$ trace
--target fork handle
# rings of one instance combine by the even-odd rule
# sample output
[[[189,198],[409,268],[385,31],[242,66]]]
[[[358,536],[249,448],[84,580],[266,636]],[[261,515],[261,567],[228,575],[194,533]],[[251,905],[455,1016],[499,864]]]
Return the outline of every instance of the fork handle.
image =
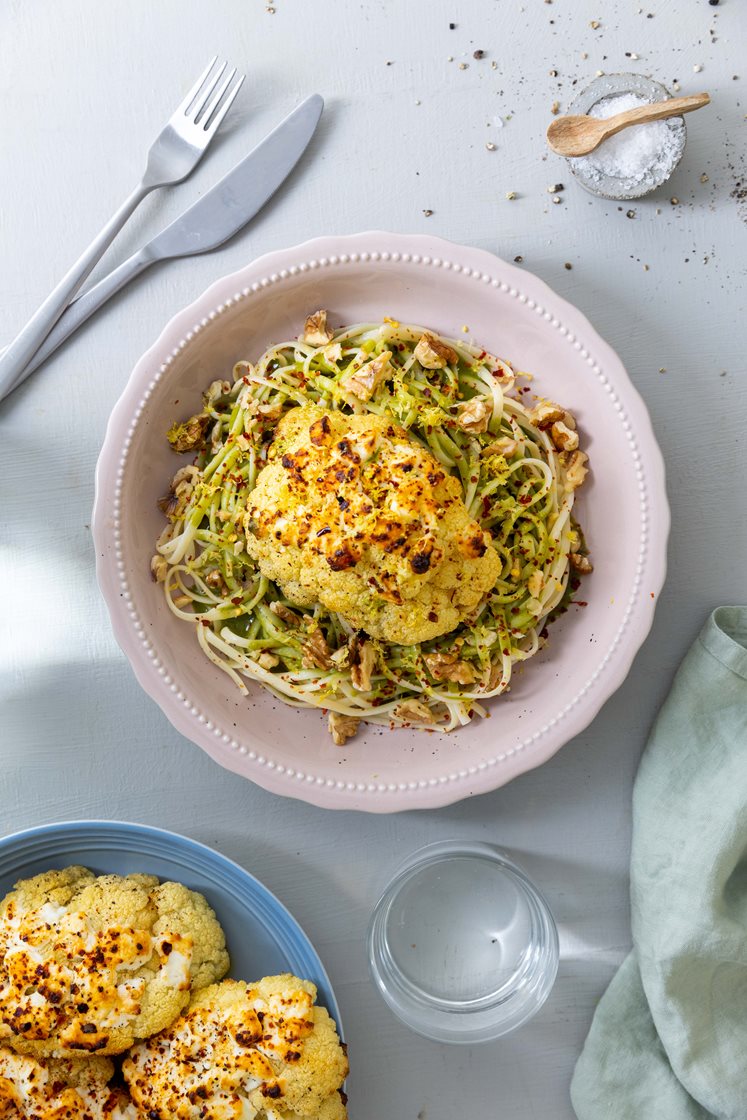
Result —
[[[42,344],[55,323],[110,244],[142,200],[154,187],[141,183],[128,197],[95,239],[40,306],[0,359],[0,399],[7,395],[15,385],[20,374]]]
[[[8,391],[8,394],[16,389],[94,313],[134,278],[160,258],[151,254],[146,246],[126,260],[100,281],[73,300],[34,355],[31,361],[16,378]]]

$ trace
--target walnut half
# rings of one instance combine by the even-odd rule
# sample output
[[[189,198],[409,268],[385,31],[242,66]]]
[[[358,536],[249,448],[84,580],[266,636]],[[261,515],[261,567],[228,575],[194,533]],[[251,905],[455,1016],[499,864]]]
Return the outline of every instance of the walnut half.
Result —
[[[414,699],[408,699],[397,704],[393,711],[393,715],[399,720],[403,722],[420,723],[424,723],[428,724],[437,722],[437,716],[429,706],[420,700]]]
[[[566,411],[554,402],[547,400],[541,400],[530,410],[529,415],[531,422],[535,424],[541,429],[545,429],[555,422],[563,420]]]
[[[414,350],[414,356],[421,366],[427,369],[438,369],[443,368],[448,364],[455,364],[458,360],[458,354],[451,347],[429,332],[425,332],[421,337]]]
[[[555,422],[551,425],[550,432],[551,438],[554,445],[559,451],[573,451],[577,449],[579,444],[579,440],[578,433],[567,425],[563,419]]]
[[[579,450],[561,452],[560,458],[561,464],[565,472],[565,481],[567,486],[570,490],[574,490],[580,487],[583,483],[588,473],[588,469],[585,464],[588,462],[588,456],[583,452]]]
[[[326,310],[320,310],[307,317],[304,328],[303,341],[311,345],[320,347],[325,346],[332,340],[334,332],[327,326],[327,314]]]
[[[294,627],[300,624],[300,618],[295,612],[285,605],[278,601],[274,601],[269,604],[269,608],[276,616],[289,625]]]
[[[356,690],[367,693],[371,689],[372,677],[375,668],[376,656],[373,644],[368,641],[362,641],[355,635],[349,642],[351,682]]]
[[[168,565],[165,557],[159,554],[155,554],[152,558],[150,566],[152,577],[156,582],[164,582],[168,571]]]
[[[361,400],[368,401],[372,396],[381,381],[391,374],[390,360],[392,356],[392,351],[384,351],[381,355],[367,362],[358,369],[346,374],[340,382],[342,388],[356,396]]]
[[[355,735],[360,724],[360,719],[342,714],[331,710],[328,715],[328,722],[329,730],[336,745],[340,746],[344,745],[347,740]]]
[[[487,431],[492,412],[492,407],[486,400],[480,397],[476,397],[459,405],[456,421],[458,427],[469,433],[480,433]]]
[[[438,681],[452,681],[464,685],[472,684],[475,679],[474,668],[468,663],[459,659],[456,653],[435,653],[424,656],[424,661],[431,675]]]
[[[583,554],[572,552],[569,555],[570,562],[573,569],[581,574],[590,574],[593,570],[593,565],[589,557]]]
[[[317,628],[312,630],[302,645],[302,667],[307,668],[313,668],[328,669],[332,667],[331,650],[321,630]]]

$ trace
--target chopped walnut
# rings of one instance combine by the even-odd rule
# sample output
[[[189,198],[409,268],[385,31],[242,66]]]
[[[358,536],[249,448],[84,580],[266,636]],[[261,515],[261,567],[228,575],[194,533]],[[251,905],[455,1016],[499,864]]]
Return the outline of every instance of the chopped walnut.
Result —
[[[458,412],[456,421],[458,427],[467,432],[474,433],[486,432],[492,413],[492,408],[489,402],[480,397],[475,397],[469,401],[461,403],[458,407]]]
[[[371,690],[371,679],[375,668],[376,656],[373,644],[368,641],[362,641],[355,635],[349,642],[351,682],[358,691],[367,692]]]
[[[324,359],[330,364],[337,364],[342,360],[343,354],[341,343],[333,343],[333,344],[326,346],[324,350]]]
[[[173,450],[177,453],[182,453],[198,449],[203,446],[207,429],[211,422],[210,416],[203,414],[196,414],[183,423],[174,423],[167,433],[167,438]]]
[[[437,715],[428,705],[417,699],[408,699],[397,704],[392,713],[395,717],[403,722],[428,723],[428,724],[437,722]]]
[[[459,659],[456,653],[435,653],[424,656],[424,661],[431,675],[438,681],[452,681],[464,685],[472,684],[475,679],[473,666],[466,662]]]
[[[307,668],[314,668],[327,669],[331,667],[330,648],[321,630],[317,627],[309,633],[308,637],[302,644],[302,667]]]
[[[553,402],[546,400],[542,400],[529,411],[529,419],[541,429],[545,429],[557,421],[561,421],[565,415],[565,410]]]
[[[573,451],[578,448],[579,440],[578,433],[567,426],[563,420],[554,422],[551,426],[550,433],[552,441],[556,448],[561,451]]]
[[[206,407],[210,406],[220,397],[230,392],[231,388],[230,382],[223,380],[215,380],[209,385],[207,390],[203,395],[203,400]]]
[[[334,743],[339,746],[344,745],[347,740],[355,735],[360,724],[361,720],[357,718],[345,715],[331,710],[328,715],[328,724]]]
[[[583,452],[579,450],[560,453],[561,463],[565,471],[565,482],[569,489],[574,490],[580,487],[583,483],[588,473],[588,469],[585,465],[588,460],[588,456]]]
[[[282,403],[272,403],[274,404],[260,403],[257,410],[259,415],[265,419],[272,420],[278,419],[282,415],[283,409]]]
[[[518,448],[518,443],[515,439],[508,437],[502,437],[482,449],[481,455],[491,455],[498,454],[502,455],[507,459],[512,457],[516,452]]]
[[[206,585],[224,595],[227,589],[220,569],[212,569],[204,578]]]
[[[188,464],[177,471],[171,482],[171,490],[176,492],[181,483],[188,482],[193,488],[200,475],[199,469],[192,464]]]
[[[277,601],[269,603],[269,609],[278,617],[289,625],[297,627],[300,623],[300,618],[295,612],[285,605]]]
[[[177,520],[184,512],[192,494],[200,473],[196,467],[190,465],[179,470],[173,478],[169,493],[164,497],[158,500],[157,505],[170,519]]]
[[[429,332],[425,332],[421,337],[414,350],[414,356],[425,369],[438,369],[443,368],[448,364],[455,364],[458,360],[458,354],[449,346]]]
[[[168,566],[166,559],[158,553],[152,557],[150,568],[153,579],[157,582],[164,582],[167,576]]]
[[[257,658],[258,665],[267,670],[270,670],[276,667],[279,663],[279,658],[270,652],[265,650],[260,653]]]
[[[593,565],[589,557],[583,554],[572,552],[569,555],[571,566],[578,572],[582,574],[590,574],[593,570]]]
[[[340,383],[345,390],[365,401],[369,400],[382,380],[391,374],[390,360],[392,356],[392,351],[384,351],[381,355],[367,362],[361,367],[345,375]]]
[[[543,589],[544,583],[543,573],[539,570],[535,570],[530,576],[527,582],[527,587],[529,592],[532,597],[537,598]]]
[[[307,317],[305,322],[303,340],[307,343],[314,346],[325,346],[332,340],[334,332],[327,326],[327,314],[326,310],[320,310]]]
[[[491,692],[498,687],[498,685],[504,681],[504,669],[503,660],[500,659],[492,665],[489,675],[486,687],[487,691]]]

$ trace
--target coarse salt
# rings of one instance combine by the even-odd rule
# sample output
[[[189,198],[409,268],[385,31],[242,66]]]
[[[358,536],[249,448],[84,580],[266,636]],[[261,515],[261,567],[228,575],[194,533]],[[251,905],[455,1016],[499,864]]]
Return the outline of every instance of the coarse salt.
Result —
[[[592,182],[608,177],[618,180],[621,191],[632,189],[648,180],[654,185],[667,177],[673,168],[681,151],[681,119],[672,119],[630,126],[606,140],[595,150],[587,156],[572,158],[570,163]],[[600,119],[606,119],[615,115],[650,103],[647,99],[637,94],[630,93],[605,97],[591,108],[588,115]]]

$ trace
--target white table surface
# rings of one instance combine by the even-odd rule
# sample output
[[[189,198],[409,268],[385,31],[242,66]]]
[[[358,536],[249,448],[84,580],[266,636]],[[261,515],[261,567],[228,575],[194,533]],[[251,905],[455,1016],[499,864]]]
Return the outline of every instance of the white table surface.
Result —
[[[249,73],[248,81],[220,141],[188,183],[150,198],[112,249],[107,270],[205,190],[302,96],[318,89],[327,99],[325,117],[302,168],[249,228],[218,253],[157,269],[111,304],[0,410],[3,610],[1,832],[63,818],[130,818],[186,832],[245,864],[286,902],[309,932],[328,967],[342,1007],[352,1063],[351,1112],[354,1119],[571,1118],[568,1082],[596,1003],[630,943],[627,888],[631,784],[648,728],[684,652],[712,606],[745,599],[745,274],[747,218],[745,147],[747,102],[746,13],[741,0],[639,0],[460,0],[272,0],[128,0],[7,1],[0,9],[3,123],[0,186],[0,339],[10,338],[131,187],[153,135],[211,53],[220,51]],[[492,794],[441,810],[386,817],[331,813],[277,798],[218,768],[176,732],[139,688],[112,635],[95,580],[90,528],[94,467],[108,415],[135,361],[170,317],[214,280],[261,253],[317,235],[373,228],[432,232],[522,261],[583,310],[621,355],[651,411],[667,464],[673,517],[669,578],[650,635],[626,682],[590,727],[547,765]],[[459,836],[498,841],[518,858],[547,894],[559,922],[562,958],[557,986],[536,1020],[512,1037],[479,1049],[449,1048],[419,1039],[393,1020],[367,980],[363,930],[378,891],[403,854],[431,839]],[[599,70],[635,69],[691,92],[707,87],[714,106],[688,118],[689,141],[683,164],[662,194],[626,208],[585,195],[542,142],[554,100],[562,106]],[[547,187],[563,181],[562,204],[552,204]]]

